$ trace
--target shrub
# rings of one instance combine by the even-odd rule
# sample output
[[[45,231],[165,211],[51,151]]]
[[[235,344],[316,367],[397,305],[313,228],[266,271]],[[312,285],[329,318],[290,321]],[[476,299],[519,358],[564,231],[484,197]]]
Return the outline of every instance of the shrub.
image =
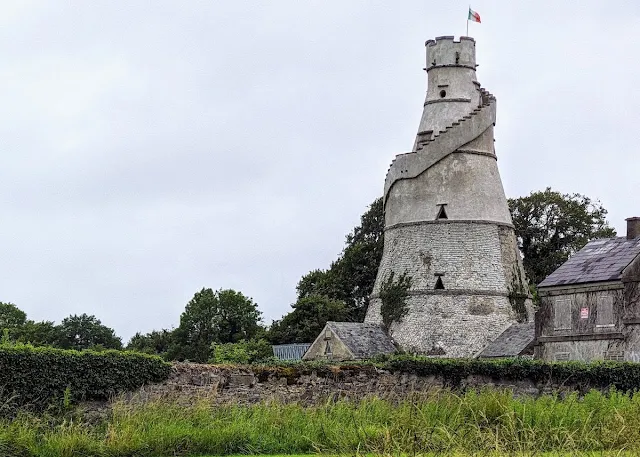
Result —
[[[246,364],[254,363],[264,361],[270,359],[273,355],[273,351],[271,345],[264,339],[243,341],[236,343],[217,344],[217,343],[212,344],[212,356],[209,362],[215,364],[231,363]]]
[[[143,354],[110,350],[101,352],[66,350],[25,345],[0,347],[0,402],[10,401],[14,407],[29,407],[40,410],[64,400],[74,403],[80,400],[105,400],[116,393],[134,390],[147,383],[160,382],[168,378],[170,366],[157,357]]]
[[[575,387],[584,393],[592,388],[606,390],[610,388],[625,392],[640,391],[640,363],[601,361],[587,363],[574,361],[566,362],[548,362],[523,358],[499,359],[451,359],[404,355],[397,355],[366,361],[341,362],[313,361],[309,362],[271,361],[265,365],[253,367],[260,380],[283,373],[294,382],[298,377],[315,372],[320,375],[339,376],[343,372],[352,372],[358,370],[374,372],[378,369],[440,378],[446,385],[453,388],[464,387],[464,380],[469,376],[484,376],[498,380],[521,381],[530,381],[534,383],[550,383],[556,386],[565,385]]]
[[[529,380],[535,383],[546,382],[552,382],[557,385],[567,384],[582,387],[584,391],[590,388],[614,388],[621,391],[632,391],[640,389],[640,364],[627,362],[619,362],[599,361],[587,363],[574,361],[568,362],[548,362],[523,358],[501,359],[443,359],[423,357],[397,356],[379,365],[389,370],[413,373],[424,376],[433,375],[441,377],[451,386],[458,386],[463,379],[471,375],[479,375],[493,378],[518,381],[523,380]]]
[[[383,283],[379,294],[382,302],[381,307],[381,313],[384,325],[388,330],[393,322],[398,322],[404,318],[408,311],[408,305],[406,302],[408,295],[408,291],[411,287],[412,279],[406,272],[398,276],[397,280],[394,279],[394,272],[391,272],[386,278]]]

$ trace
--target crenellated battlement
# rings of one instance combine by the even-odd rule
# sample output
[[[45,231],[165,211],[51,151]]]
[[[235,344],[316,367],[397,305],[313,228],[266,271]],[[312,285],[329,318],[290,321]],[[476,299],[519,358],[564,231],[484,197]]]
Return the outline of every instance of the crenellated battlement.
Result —
[[[429,40],[425,42],[427,57],[426,71],[429,71],[435,68],[446,67],[457,67],[476,69],[475,40],[470,37],[462,37],[457,41],[451,36],[440,36],[433,40]]]

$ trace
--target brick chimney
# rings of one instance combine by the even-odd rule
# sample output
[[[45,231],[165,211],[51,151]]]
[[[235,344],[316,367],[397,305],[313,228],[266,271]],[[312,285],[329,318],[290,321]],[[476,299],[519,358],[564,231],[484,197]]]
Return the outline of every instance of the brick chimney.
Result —
[[[627,225],[627,239],[631,240],[640,237],[640,217],[631,217],[626,219]]]

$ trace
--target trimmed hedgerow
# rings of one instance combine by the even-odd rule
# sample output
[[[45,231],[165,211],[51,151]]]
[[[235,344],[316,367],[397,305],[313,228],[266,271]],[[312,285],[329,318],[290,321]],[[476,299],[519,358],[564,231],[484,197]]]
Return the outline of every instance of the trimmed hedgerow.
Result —
[[[434,376],[441,379],[446,385],[454,388],[463,387],[468,376],[485,376],[497,380],[520,381],[531,381],[537,384],[548,383],[557,386],[563,385],[576,387],[581,390],[614,388],[620,391],[631,391],[640,390],[640,364],[627,362],[548,362],[521,358],[503,359],[448,359],[399,355],[371,361],[333,363],[329,362],[285,362],[251,366],[261,381],[273,375],[287,377],[292,383],[300,376],[315,372],[322,376],[332,376],[339,378],[355,371],[372,372],[382,369],[392,372],[415,374],[421,376]]]
[[[116,393],[134,390],[146,384],[164,381],[169,377],[170,366],[158,357],[144,354],[111,350],[102,352],[65,350],[45,347],[20,346],[0,347],[0,403],[20,407],[28,406],[37,409],[43,409],[62,400],[73,402],[81,400],[105,400]]]
[[[493,360],[481,359],[442,359],[407,357],[400,356],[389,360],[381,364],[390,370],[414,373],[420,375],[430,375],[441,376],[450,386],[458,386],[466,376],[477,375],[506,380],[529,380],[536,383],[550,382],[556,385],[570,385],[587,388],[608,388],[612,387],[622,391],[631,391],[640,389],[640,364],[625,362],[606,362],[602,361],[586,363],[574,361],[570,362],[548,362],[518,358]]]

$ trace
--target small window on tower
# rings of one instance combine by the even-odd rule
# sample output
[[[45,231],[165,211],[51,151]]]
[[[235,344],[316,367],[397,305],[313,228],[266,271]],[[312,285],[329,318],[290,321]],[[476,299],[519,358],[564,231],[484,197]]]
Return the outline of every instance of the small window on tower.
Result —
[[[448,219],[447,213],[445,209],[446,204],[441,204],[437,206],[439,206],[439,209],[436,218],[437,220],[444,219]]]
[[[442,276],[441,275],[437,275],[437,279],[435,285],[434,290],[444,290],[445,288],[442,280]]]

